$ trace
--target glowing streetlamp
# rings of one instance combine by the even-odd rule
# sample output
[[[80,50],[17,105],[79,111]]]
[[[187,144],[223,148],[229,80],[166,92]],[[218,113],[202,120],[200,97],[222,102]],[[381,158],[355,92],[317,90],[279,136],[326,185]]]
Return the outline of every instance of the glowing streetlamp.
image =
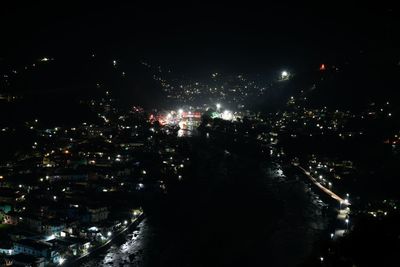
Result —
[[[349,219],[345,219],[346,227],[348,231],[349,225]]]
[[[281,80],[285,80],[289,78],[289,73],[285,70],[281,72]]]
[[[221,104],[219,103],[216,104],[217,111],[219,111],[221,107]]]

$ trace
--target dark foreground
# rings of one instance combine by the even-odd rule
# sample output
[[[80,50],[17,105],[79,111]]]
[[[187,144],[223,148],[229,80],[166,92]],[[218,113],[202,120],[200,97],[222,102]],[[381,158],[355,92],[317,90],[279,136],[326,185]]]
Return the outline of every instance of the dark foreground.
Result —
[[[279,164],[275,164],[257,149],[248,146],[246,150],[234,144],[216,139],[212,140],[195,139],[190,141],[190,149],[194,164],[191,167],[191,174],[159,201],[148,206],[148,218],[139,227],[137,237],[129,236],[112,247],[106,252],[87,262],[84,266],[147,266],[151,267],[172,266],[295,266],[304,264],[327,225],[328,218],[323,216],[319,207],[314,204],[313,196],[308,193],[306,184],[295,175],[285,176]]]

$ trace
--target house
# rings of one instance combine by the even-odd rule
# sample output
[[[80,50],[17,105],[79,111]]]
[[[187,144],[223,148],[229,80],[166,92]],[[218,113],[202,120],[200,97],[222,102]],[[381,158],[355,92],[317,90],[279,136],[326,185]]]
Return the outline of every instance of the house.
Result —
[[[39,217],[32,214],[27,214],[22,217],[23,224],[25,225],[31,230],[38,232],[42,232],[42,218]]]
[[[100,207],[88,207],[88,209],[87,209],[90,214],[90,220],[93,224],[94,223],[106,220],[108,217],[109,212],[107,207],[103,207],[99,206]]]
[[[1,203],[0,204],[0,210],[4,212],[5,213],[7,213],[11,211],[12,209],[12,205],[8,203],[3,203],[5,202]]]
[[[11,211],[6,214],[4,214],[3,222],[6,224],[16,225],[22,218],[20,218],[19,213],[18,213]]]
[[[13,253],[13,245],[11,241],[7,240],[0,240],[0,254],[7,255],[12,255]]]
[[[10,257],[9,262],[12,262],[12,266],[18,266],[29,267],[33,266],[38,267],[44,267],[45,265],[45,259],[42,257],[38,257],[26,254],[18,254]]]
[[[14,242],[14,246],[13,246],[15,255],[16,254],[26,254],[37,257],[42,257],[46,259],[46,261],[53,263],[58,263],[60,260],[60,256],[58,252],[53,250],[53,247],[49,243],[37,241],[29,239],[23,239]]]
[[[66,227],[67,226],[63,223],[57,220],[48,220],[48,221],[43,223],[41,231],[47,235],[59,235]]]
[[[53,245],[52,246],[62,255],[65,256],[72,256],[72,255],[76,256],[78,253],[79,245],[76,243],[68,241],[64,239],[53,239],[47,242]]]
[[[20,199],[22,195],[22,194],[17,192],[13,189],[9,188],[0,188],[0,202],[10,203],[14,203]]]

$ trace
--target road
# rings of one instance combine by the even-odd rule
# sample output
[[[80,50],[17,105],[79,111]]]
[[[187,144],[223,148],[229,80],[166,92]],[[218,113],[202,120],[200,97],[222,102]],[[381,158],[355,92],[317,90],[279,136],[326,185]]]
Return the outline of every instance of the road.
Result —
[[[344,204],[348,206],[351,204],[347,200],[340,197],[329,189],[325,187],[320,183],[313,177],[311,175],[308,171],[299,165],[294,163],[292,164],[302,170],[305,175],[317,186],[325,193],[329,195],[332,198],[336,200],[341,204]]]

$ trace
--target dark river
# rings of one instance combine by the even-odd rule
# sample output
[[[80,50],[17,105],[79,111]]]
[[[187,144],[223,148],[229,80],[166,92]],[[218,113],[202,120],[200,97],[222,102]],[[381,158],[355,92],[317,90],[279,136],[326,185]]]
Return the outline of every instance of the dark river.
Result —
[[[257,245],[250,249],[246,249],[246,244],[238,244],[242,249],[246,250],[243,255],[229,254],[221,248],[222,258],[229,258],[238,259],[237,263],[228,261],[222,266],[239,266],[239,261],[241,266],[297,266],[302,263],[310,253],[313,245],[321,236],[328,223],[328,219],[321,214],[321,209],[317,204],[317,198],[303,181],[297,177],[286,177],[278,164],[272,164],[267,170],[269,177],[265,182],[265,190],[279,200],[284,210],[278,217],[271,214],[275,221],[267,226],[260,240],[256,241]],[[149,220],[145,219],[138,227],[134,235],[130,234],[124,239],[117,242],[105,252],[87,261],[83,266],[140,266],[147,267],[176,266],[207,266],[202,264],[198,264],[195,256],[187,255],[179,245],[177,249],[176,241],[168,235],[168,229],[153,225]],[[250,228],[237,229],[238,237],[252,232]],[[265,213],[274,212],[269,203],[265,203]],[[249,224],[245,221],[246,216],[236,218],[243,221],[246,228]],[[208,266],[220,266],[220,264],[210,263]]]

